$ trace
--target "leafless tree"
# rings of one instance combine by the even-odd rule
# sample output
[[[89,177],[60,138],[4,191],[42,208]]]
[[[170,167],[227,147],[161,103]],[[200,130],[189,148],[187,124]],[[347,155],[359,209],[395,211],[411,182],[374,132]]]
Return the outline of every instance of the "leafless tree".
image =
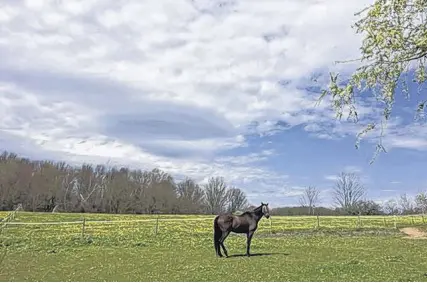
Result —
[[[240,211],[246,208],[248,203],[247,200],[246,195],[243,191],[238,188],[232,187],[227,191],[228,209],[226,209],[230,212],[233,212]]]
[[[336,205],[345,211],[350,214],[355,213],[357,208],[357,204],[365,195],[365,189],[360,180],[359,176],[354,173],[342,172],[338,177],[333,190],[333,199]]]
[[[207,211],[212,214],[217,214],[223,212],[227,203],[227,187],[223,177],[211,177],[208,181],[208,183],[204,186]]]
[[[405,193],[401,195],[399,199],[399,204],[401,211],[402,214],[410,214],[414,212],[414,205],[413,200],[409,197],[408,197],[406,193]]]
[[[398,205],[396,201],[394,200],[389,200],[385,202],[383,206],[383,209],[386,214],[393,215],[398,214]]]
[[[181,211],[187,213],[191,212],[195,213],[197,212],[201,212],[203,206],[204,196],[204,192],[197,183],[193,180],[189,178],[185,178],[185,179],[177,184],[177,195],[180,203]]]
[[[171,175],[159,169],[154,169],[148,174],[150,182],[148,186],[144,195],[147,201],[147,213],[152,213],[155,211],[159,211],[163,213],[170,211],[176,206],[176,185]]]
[[[417,194],[415,198],[415,202],[418,210],[422,213],[424,214],[427,210],[427,194],[425,192],[421,192]]]
[[[169,174],[158,169],[154,169],[150,171],[132,170],[128,168],[115,168],[102,165],[94,165],[84,164],[80,166],[71,166],[63,162],[37,161],[21,158],[15,154],[3,151],[0,155],[0,210],[12,210],[18,203],[22,203],[24,210],[49,212],[53,211],[74,212],[137,213],[153,213],[153,211],[168,213],[215,213],[225,211],[230,201],[232,210],[239,209],[246,204],[243,193],[238,193],[239,189],[227,191],[227,187],[222,177],[212,177],[203,189],[194,181],[187,178],[183,182],[176,184],[173,177]]]
[[[300,196],[299,201],[302,207],[308,207],[308,212],[310,215],[314,214],[314,207],[318,204],[319,200],[319,196],[320,192],[317,188],[313,186],[309,186],[304,190],[303,195]]]

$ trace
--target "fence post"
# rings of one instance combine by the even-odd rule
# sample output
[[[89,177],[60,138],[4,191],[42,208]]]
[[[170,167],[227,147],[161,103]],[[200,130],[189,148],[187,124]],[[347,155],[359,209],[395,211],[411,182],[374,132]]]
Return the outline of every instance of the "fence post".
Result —
[[[85,234],[85,229],[86,223],[85,218],[84,216],[82,223],[82,238],[84,238]]]
[[[156,222],[155,231],[155,232],[156,237],[158,233],[159,219],[159,214],[157,214]]]
[[[12,221],[15,220],[16,215],[17,211],[21,210],[22,208],[22,204],[20,203],[13,212],[8,215],[9,217],[8,216],[8,221]]]
[[[424,214],[423,212],[422,217],[422,223],[424,224],[425,223]]]
[[[2,225],[0,227],[0,234],[2,234],[4,229],[6,228],[7,222],[6,222],[2,223]]]
[[[384,215],[383,220],[384,227],[387,227],[386,223],[386,219]]]
[[[3,220],[2,218],[0,229],[0,235],[6,227],[8,223],[9,222],[13,221],[15,217],[16,211],[23,205],[19,204],[17,208],[13,211],[8,214]]]
[[[394,228],[397,229],[397,217],[398,216],[394,215]]]

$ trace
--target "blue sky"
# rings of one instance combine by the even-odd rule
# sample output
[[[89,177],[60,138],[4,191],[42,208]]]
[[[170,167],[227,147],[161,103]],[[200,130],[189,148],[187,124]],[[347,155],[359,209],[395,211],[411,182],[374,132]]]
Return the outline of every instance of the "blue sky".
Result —
[[[229,184],[243,188],[252,203],[269,202],[271,206],[296,205],[304,187],[312,184],[320,188],[322,205],[331,205],[330,191],[336,175],[343,171],[351,171],[359,174],[368,191],[368,197],[379,202],[396,197],[403,192],[413,195],[427,188],[427,178],[423,173],[427,160],[427,133],[425,125],[414,125],[411,120],[415,101],[408,102],[399,98],[395,106],[396,110],[387,128],[384,143],[390,153],[381,155],[373,165],[368,165],[375,149],[375,132],[365,138],[359,150],[354,149],[355,138],[362,126],[334,119],[334,113],[327,102],[314,107],[318,94],[311,91],[326,83],[327,72],[332,70],[348,74],[355,68],[356,64],[334,65],[333,61],[358,58],[361,40],[350,27],[356,19],[353,14],[373,1],[362,0],[291,0],[287,1],[223,0],[217,6],[210,0],[84,1],[30,1],[0,1],[0,147],[29,157],[62,160],[75,164],[84,162],[116,164],[146,169],[161,168],[177,177],[188,176],[202,183],[212,176],[223,176]],[[380,120],[381,113],[378,107],[365,100],[357,102],[362,124]],[[309,79],[318,76],[318,84]]]

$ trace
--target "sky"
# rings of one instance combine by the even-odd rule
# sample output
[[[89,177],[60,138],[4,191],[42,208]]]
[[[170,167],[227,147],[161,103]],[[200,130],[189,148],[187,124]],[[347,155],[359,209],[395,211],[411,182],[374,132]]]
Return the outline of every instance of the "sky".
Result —
[[[424,172],[427,164],[427,130],[425,125],[413,123],[414,98],[408,102],[398,93],[393,119],[388,124],[383,141],[388,154],[382,154],[370,165],[377,140],[374,133],[364,138],[359,149],[355,149],[356,136],[366,122],[379,121],[382,111],[368,99],[358,102],[360,124],[335,120],[335,115],[327,100],[316,106],[319,93],[315,91],[326,84],[329,70],[351,75],[357,64],[333,64],[338,60],[358,59],[361,39],[350,26],[357,20],[354,14],[373,2],[364,0],[192,0],[131,0],[127,1],[111,0],[56,1],[44,0],[0,0],[0,149],[39,159],[63,160],[72,164],[99,163],[145,169],[161,168],[179,179],[188,176],[203,184],[211,176],[223,176],[230,186],[237,186],[243,190],[251,203],[268,202],[271,207],[299,204],[298,199],[307,185],[316,186],[321,192],[321,205],[331,206],[331,190],[338,174],[343,171],[357,173],[367,190],[367,198],[380,202],[393,198],[404,192],[411,195],[427,189],[427,178]]]

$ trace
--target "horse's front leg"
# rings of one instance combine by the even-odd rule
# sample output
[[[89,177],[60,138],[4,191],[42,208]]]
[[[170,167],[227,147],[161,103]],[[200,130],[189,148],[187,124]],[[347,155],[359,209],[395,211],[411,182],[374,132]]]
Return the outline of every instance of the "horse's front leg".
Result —
[[[247,234],[247,250],[246,254],[249,258],[250,254],[250,246],[252,237],[254,233],[254,231],[249,231]]]
[[[228,257],[228,253],[224,245],[224,242],[226,238],[227,238],[230,233],[230,231],[224,231],[222,235],[222,236],[219,241],[220,245],[222,248],[226,257]]]

